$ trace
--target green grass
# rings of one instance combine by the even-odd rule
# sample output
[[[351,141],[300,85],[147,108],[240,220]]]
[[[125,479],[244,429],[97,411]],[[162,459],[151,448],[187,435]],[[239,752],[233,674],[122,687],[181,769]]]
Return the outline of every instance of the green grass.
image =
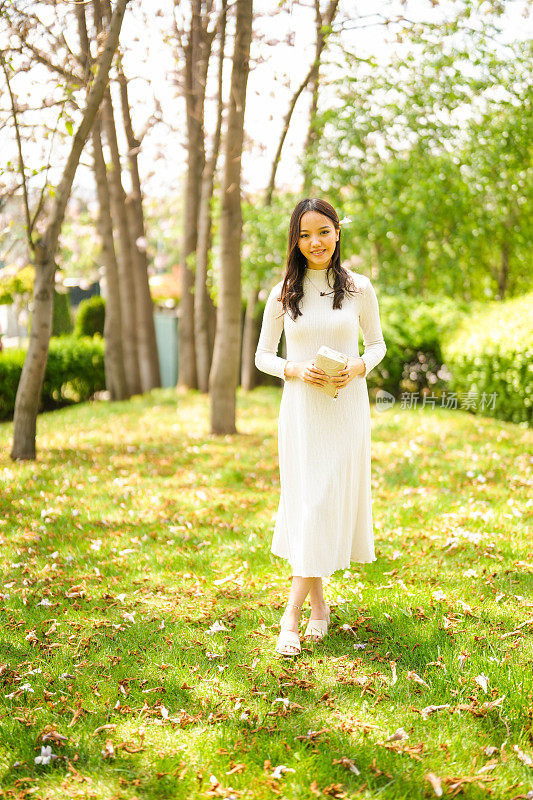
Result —
[[[299,659],[280,659],[272,652],[290,580],[288,564],[268,553],[279,496],[277,440],[278,387],[238,393],[238,436],[209,435],[209,399],[196,391],[180,394],[165,390],[126,403],[81,405],[39,417],[37,462],[13,464],[8,457],[12,425],[0,424],[0,540],[2,544],[0,783],[5,797],[17,798],[284,798],[417,798],[438,796],[431,782],[440,781],[444,797],[517,799],[533,789],[533,709],[533,543],[525,522],[531,513],[531,431],[521,426],[444,409],[372,411],[373,497],[377,561],[336,573],[324,587],[332,609],[331,635],[321,644],[305,644]],[[34,764],[44,739],[58,758],[47,764]],[[210,635],[207,630],[218,620],[227,630]]]

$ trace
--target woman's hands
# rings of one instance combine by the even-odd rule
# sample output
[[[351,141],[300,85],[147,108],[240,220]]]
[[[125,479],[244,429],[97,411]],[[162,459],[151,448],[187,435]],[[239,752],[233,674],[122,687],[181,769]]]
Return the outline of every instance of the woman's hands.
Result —
[[[336,375],[331,377],[332,382],[338,387],[341,388],[345,387],[353,378],[359,375],[364,375],[366,372],[366,365],[361,357],[348,357],[348,361],[347,366]]]
[[[307,383],[322,386],[330,381],[339,388],[344,388],[355,376],[366,374],[366,366],[363,360],[359,357],[348,357],[348,362],[346,367],[334,376],[329,376],[322,370],[315,366],[313,359],[299,362],[288,362],[285,369],[285,373],[287,377],[295,377]]]
[[[326,384],[328,381],[328,377],[325,372],[314,365],[314,359],[309,359],[309,360],[298,362],[289,362],[285,371],[288,377],[293,377],[298,378],[304,382],[320,386]]]

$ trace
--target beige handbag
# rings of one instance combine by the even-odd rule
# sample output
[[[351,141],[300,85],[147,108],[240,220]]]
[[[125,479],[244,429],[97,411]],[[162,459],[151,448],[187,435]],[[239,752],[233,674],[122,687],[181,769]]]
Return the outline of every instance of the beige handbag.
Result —
[[[316,366],[324,371],[327,375],[332,376],[337,374],[348,364],[348,356],[325,345],[319,348],[315,357],[314,362]],[[331,382],[317,388],[319,388],[333,398],[337,398],[339,387]]]

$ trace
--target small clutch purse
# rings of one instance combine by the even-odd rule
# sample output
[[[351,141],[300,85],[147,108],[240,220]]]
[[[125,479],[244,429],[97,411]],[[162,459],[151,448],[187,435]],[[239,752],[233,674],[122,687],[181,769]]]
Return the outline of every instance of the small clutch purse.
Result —
[[[324,371],[327,375],[331,376],[335,375],[347,365],[348,361],[348,356],[325,345],[319,348],[315,357],[314,362],[316,366]],[[333,398],[338,398],[338,391],[339,387],[329,382],[319,388]]]

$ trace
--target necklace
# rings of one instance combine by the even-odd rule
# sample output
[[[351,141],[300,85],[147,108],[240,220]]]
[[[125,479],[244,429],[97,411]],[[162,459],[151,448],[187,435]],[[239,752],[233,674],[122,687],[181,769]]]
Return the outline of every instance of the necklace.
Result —
[[[334,292],[334,290],[330,292],[321,291],[313,282],[309,277],[310,276],[306,273],[305,277],[306,277],[313,286],[320,294],[320,296],[324,296],[335,293]]]

